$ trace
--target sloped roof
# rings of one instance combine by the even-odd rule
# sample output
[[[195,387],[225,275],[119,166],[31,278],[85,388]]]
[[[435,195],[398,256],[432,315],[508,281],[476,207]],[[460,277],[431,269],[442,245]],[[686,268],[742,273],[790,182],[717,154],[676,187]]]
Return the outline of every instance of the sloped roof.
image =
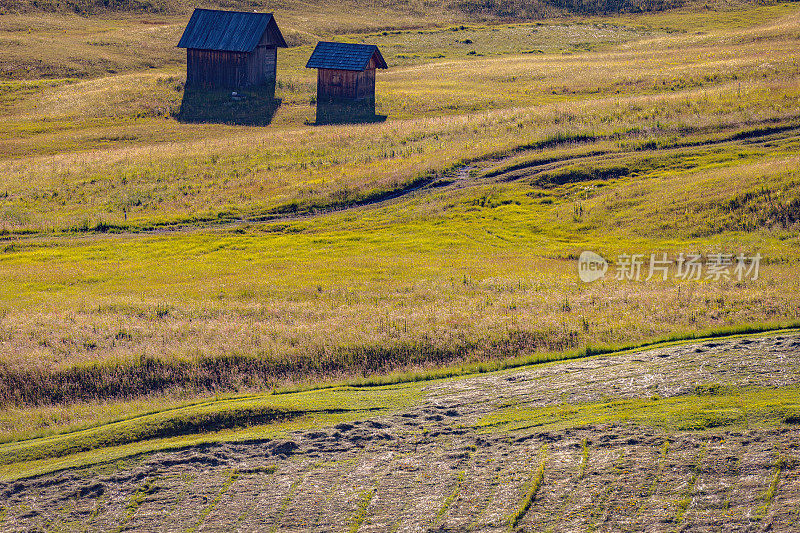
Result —
[[[274,33],[276,45],[280,47],[287,47],[286,43],[274,20],[272,13],[243,12],[202,9],[195,9],[178,45],[179,48],[186,48],[240,52],[252,52],[261,40],[264,34],[271,25]]]
[[[319,42],[307,63],[306,68],[316,68],[361,71],[365,70],[373,56],[376,58],[376,67],[386,69],[387,65],[376,45],[327,42]]]

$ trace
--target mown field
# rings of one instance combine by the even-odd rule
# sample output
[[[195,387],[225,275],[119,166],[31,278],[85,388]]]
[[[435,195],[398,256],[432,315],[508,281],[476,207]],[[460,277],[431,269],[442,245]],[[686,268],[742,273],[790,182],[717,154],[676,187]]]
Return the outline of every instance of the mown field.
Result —
[[[183,55],[174,46],[188,17],[181,10],[106,11],[89,18],[61,11],[0,14],[0,392],[2,440],[10,441],[93,425],[130,415],[222,395],[361,379],[400,381],[438,375],[437,367],[492,364],[514,357],[560,357],[667,339],[795,326],[800,315],[798,276],[800,185],[800,9],[797,4],[693,6],[660,13],[566,16],[530,22],[499,16],[472,16],[433,5],[404,9],[374,5],[347,19],[329,16],[333,7],[321,3],[308,13],[290,2],[274,11],[292,47],[279,52],[277,97],[282,101],[269,127],[182,121]],[[378,73],[378,111],[388,119],[378,124],[314,126],[314,72],[303,67],[316,39],[333,38],[379,45],[391,68]],[[577,256],[588,248],[614,261],[622,253],[760,253],[763,258],[758,279],[606,281],[585,285],[577,277]]]
[[[53,530],[72,531],[146,530],[171,531],[532,531],[737,531],[797,529],[800,488],[798,367],[794,358],[800,343],[796,330],[684,343],[458,378],[366,388],[343,387],[284,394],[261,394],[210,401],[118,420],[114,423],[58,435],[0,445],[0,492],[3,496],[0,526],[5,531]]]

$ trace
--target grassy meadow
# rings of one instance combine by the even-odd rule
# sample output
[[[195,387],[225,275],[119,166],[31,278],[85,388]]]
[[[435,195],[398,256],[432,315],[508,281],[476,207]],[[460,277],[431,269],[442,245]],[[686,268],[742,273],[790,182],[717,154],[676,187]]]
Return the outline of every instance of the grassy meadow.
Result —
[[[209,397],[330,381],[603,346],[622,346],[714,329],[792,325],[800,319],[798,268],[800,209],[800,6],[795,4],[698,6],[659,13],[570,16],[535,21],[463,14],[427,3],[408,9],[374,4],[356,17],[330,17],[333,7],[321,2],[312,12],[289,2],[274,11],[292,47],[278,52],[278,109],[269,127],[182,122],[183,52],[174,48],[187,17],[183,12],[105,13],[90,18],[67,12],[0,14],[0,399],[2,440],[14,440]],[[378,124],[314,126],[315,73],[303,67],[318,37],[378,44],[391,69],[377,72],[378,112],[388,119]],[[580,283],[576,257],[589,248],[614,261],[622,253],[728,252],[764,255],[758,279],[616,281]]]

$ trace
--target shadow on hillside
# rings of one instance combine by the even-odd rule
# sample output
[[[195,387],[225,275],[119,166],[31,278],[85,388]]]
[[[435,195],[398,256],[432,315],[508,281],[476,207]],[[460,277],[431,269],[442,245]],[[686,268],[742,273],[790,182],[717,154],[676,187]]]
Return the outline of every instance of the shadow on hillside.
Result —
[[[375,99],[364,99],[355,101],[345,100],[329,100],[317,102],[316,117],[315,125],[358,123],[376,123],[383,122],[387,119],[387,115],[377,115],[375,112]]]
[[[218,123],[255,126],[265,126],[270,124],[275,113],[282,103],[281,99],[275,97],[275,89],[274,85],[232,90],[211,90],[187,87],[184,92],[180,110],[177,119],[182,122],[193,123]]]

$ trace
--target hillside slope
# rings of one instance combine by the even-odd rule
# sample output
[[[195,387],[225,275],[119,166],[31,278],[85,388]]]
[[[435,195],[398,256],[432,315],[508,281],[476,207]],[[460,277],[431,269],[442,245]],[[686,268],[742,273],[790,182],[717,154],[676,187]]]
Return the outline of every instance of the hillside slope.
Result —
[[[277,108],[268,126],[244,125],[222,112],[206,123],[185,115],[184,53],[174,47],[189,11],[105,11],[95,16],[37,10],[0,16],[0,489],[0,529],[330,530],[527,529],[540,525],[567,530],[791,529],[798,523],[798,324],[800,309],[800,4],[786,3],[518,22],[444,3],[344,3],[276,4],[276,17],[293,46],[279,52]],[[304,66],[314,42],[323,38],[378,44],[390,65],[377,80],[379,123],[315,126],[315,73]],[[749,276],[708,275],[713,255],[761,259]],[[586,250],[610,260],[606,279],[584,284],[578,274],[578,258]],[[703,276],[679,277],[685,255],[698,256]],[[632,253],[645,261],[636,280],[619,268]],[[647,259],[668,257],[665,275],[647,276]],[[223,91],[222,107],[246,102]],[[771,337],[736,336],[767,331]]]
[[[398,2],[394,0],[384,0],[367,5],[355,3],[357,7],[381,10],[392,10],[448,12],[464,17],[481,18],[499,18],[521,20],[534,17],[551,16],[559,14],[599,14],[656,11],[682,6],[686,0],[597,0],[590,2],[571,0],[540,0],[523,2],[518,0],[494,1],[479,1],[471,0],[428,2]],[[219,8],[250,11],[254,10],[271,11],[275,8],[275,3],[263,0],[231,0],[204,2],[200,5],[186,0],[7,0],[0,9],[0,13],[31,12],[72,12],[84,15],[119,12],[142,13],[185,13],[195,7]],[[314,8],[307,3],[282,2],[279,6],[285,9],[287,5],[295,5],[296,10]],[[326,4],[327,0],[318,0],[317,4]]]
[[[221,394],[254,392],[320,381],[364,379],[396,372],[434,372],[443,365],[475,365],[692,336],[706,330],[758,331],[799,320],[800,142],[800,7],[785,3],[768,6],[491,25],[467,24],[349,34],[342,39],[379,44],[391,66],[378,80],[378,108],[389,117],[383,123],[313,126],[314,73],[305,67],[310,45],[281,50],[277,96],[283,102],[269,127],[179,121],[183,84],[174,45],[181,28],[178,16],[164,16],[157,25],[149,16],[8,15],[0,33],[18,44],[0,50],[16,78],[0,84],[0,278],[0,432],[8,440],[90,425]],[[758,278],[616,279],[585,285],[577,276],[577,257],[589,249],[614,262],[623,254],[762,254]],[[42,77],[18,64],[81,69],[82,79]],[[302,23],[320,34],[343,21],[319,12]],[[358,17],[346,20],[362,31],[371,27]],[[395,21],[381,17],[367,22],[387,28]]]
[[[795,358],[800,350],[800,335],[786,333],[771,336],[716,340],[428,383],[401,385],[399,389],[419,389],[421,395],[403,409],[396,406],[299,431],[287,427],[267,438],[259,437],[259,426],[210,436],[207,444],[126,457],[124,450],[94,451],[87,466],[0,485],[3,502],[0,530],[23,531],[42,528],[63,530],[238,531],[499,531],[587,531],[711,531],[791,531],[797,524],[800,499],[800,369]],[[384,394],[396,394],[396,388],[382,389]],[[8,444],[0,452],[7,457]]]

